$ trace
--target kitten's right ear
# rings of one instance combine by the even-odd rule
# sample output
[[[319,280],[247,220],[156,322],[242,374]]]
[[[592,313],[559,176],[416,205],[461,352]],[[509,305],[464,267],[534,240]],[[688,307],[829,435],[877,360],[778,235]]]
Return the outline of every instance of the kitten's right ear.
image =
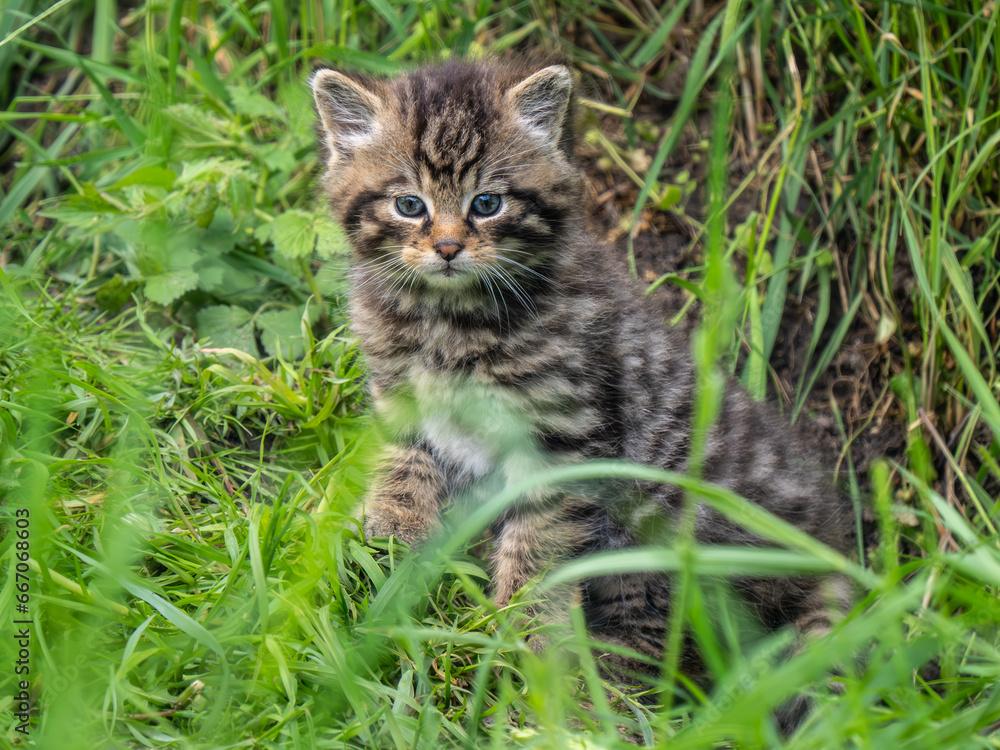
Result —
[[[376,129],[379,101],[374,94],[357,81],[339,72],[328,69],[320,69],[314,74],[310,83],[332,158],[370,141]]]
[[[517,115],[533,135],[554,148],[558,147],[565,130],[572,127],[570,114],[572,110],[571,103],[574,86],[573,76],[569,68],[562,65],[552,65],[536,72],[512,88],[506,95]]]

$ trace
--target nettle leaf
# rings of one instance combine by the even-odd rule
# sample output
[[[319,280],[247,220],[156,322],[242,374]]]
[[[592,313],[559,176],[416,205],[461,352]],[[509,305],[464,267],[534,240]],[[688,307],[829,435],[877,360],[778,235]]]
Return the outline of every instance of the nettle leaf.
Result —
[[[96,292],[95,299],[98,305],[102,310],[115,314],[129,301],[132,293],[137,288],[137,282],[133,280],[125,281],[121,274],[117,274],[111,279],[102,285]]]
[[[68,200],[63,204],[37,212],[42,217],[54,219],[69,227],[84,230],[80,236],[87,237],[105,233],[114,230],[128,216],[115,209],[111,211],[104,211],[96,210],[84,202]]]
[[[136,267],[142,277],[149,278],[164,273],[167,269],[163,260],[159,254],[151,252],[141,252],[136,257]]]
[[[18,424],[12,414],[0,408],[0,488],[7,489],[12,489],[20,486],[18,479],[19,470],[15,468],[22,458],[21,454],[11,447],[19,444],[19,433]]]
[[[148,166],[135,171],[112,186],[109,190],[119,190],[125,187],[136,185],[159,187],[169,191],[173,188],[178,176],[174,171],[158,166]]]
[[[301,329],[301,314],[296,310],[266,311],[257,317],[257,324],[261,332],[261,340],[268,353],[273,356],[279,355],[287,360],[297,359],[304,355],[305,349]]]
[[[291,173],[299,163],[290,149],[285,144],[275,144],[263,149],[263,162],[271,172],[278,173]]]
[[[253,118],[262,117],[280,120],[288,119],[283,109],[266,97],[243,86],[230,86],[226,88],[230,94],[234,108],[238,114],[245,115]]]
[[[324,215],[317,215],[298,209],[291,209],[276,217],[272,223],[258,225],[254,233],[255,238],[262,243],[271,241],[280,255],[286,258],[293,259],[310,256],[314,251],[321,257],[328,258],[343,255],[349,251],[349,244],[346,235],[341,227]]]
[[[280,356],[287,360],[300,359],[305,353],[305,344],[302,334],[302,321],[303,309],[293,309],[289,310],[274,310],[263,312],[257,316],[256,322],[261,334],[261,340],[268,354],[276,357],[280,352]],[[309,323],[315,322],[319,311],[317,305],[309,305]]]
[[[162,305],[167,305],[198,286],[198,273],[189,268],[174,270],[146,278],[145,290],[147,298]]]
[[[202,182],[216,182],[223,176],[244,171],[247,163],[241,161],[216,157],[209,158],[190,160],[184,164],[181,175],[178,179],[178,186],[182,186]]]
[[[185,134],[203,139],[211,134],[222,134],[225,130],[225,124],[220,120],[210,116],[202,109],[187,103],[179,103],[167,107],[162,110],[163,115],[175,129]]]
[[[112,203],[91,183],[82,183],[80,193],[67,196],[64,202],[65,205],[72,206],[80,210],[89,210],[95,213],[106,213],[113,212],[118,213],[122,211],[120,207]]]
[[[199,227],[206,228],[211,224],[219,203],[219,196],[217,188],[214,182],[203,182],[196,186],[192,192],[191,199],[188,205],[188,215]]]
[[[214,258],[230,252],[236,247],[239,237],[234,224],[230,217],[223,215],[217,214],[210,227],[197,229],[191,234],[190,246],[196,249],[204,256]]]
[[[240,211],[248,213],[252,212],[254,205],[254,195],[259,177],[258,171],[250,162],[213,157],[206,159],[195,159],[186,163],[177,182],[177,186],[194,186],[188,190],[193,194],[198,192],[202,184],[213,184],[220,202],[229,207],[234,216]]]
[[[167,267],[175,266],[175,257],[178,252],[190,252],[194,244],[194,229],[193,225],[185,223],[165,221],[147,220],[141,224],[139,234],[139,241],[147,251],[159,257]],[[197,256],[184,258],[184,265],[189,265],[195,261]]]
[[[235,217],[239,210],[252,215],[254,208],[254,200],[256,180],[248,171],[230,173],[221,183],[221,193]]]
[[[195,269],[198,276],[198,286],[201,290],[209,292],[218,287],[222,286],[224,281],[226,268],[216,260],[212,259],[198,264]]]
[[[146,298],[164,305],[170,304],[185,293],[198,287],[199,275],[195,268],[204,257],[198,252],[194,229],[191,225],[177,225],[164,222],[150,222],[141,226],[140,239],[144,249],[137,258],[137,266],[145,278]]]
[[[214,287],[208,288],[202,287],[207,291],[224,300],[241,301],[251,295],[258,293],[261,285],[256,277],[247,272],[240,256],[234,255],[213,260],[205,266],[211,268],[218,268],[222,270],[222,281]]]
[[[272,241],[272,229],[274,222],[268,222],[264,221],[256,226],[253,231],[253,235],[256,240],[262,244],[265,244]]]
[[[206,344],[219,348],[233,348],[256,355],[256,345],[250,312],[242,308],[229,305],[217,305],[204,308],[197,313],[196,328],[202,346]]]
[[[316,228],[313,214],[297,209],[291,209],[276,217],[268,231],[269,237],[280,254],[288,258],[299,258],[309,256],[316,245]]]

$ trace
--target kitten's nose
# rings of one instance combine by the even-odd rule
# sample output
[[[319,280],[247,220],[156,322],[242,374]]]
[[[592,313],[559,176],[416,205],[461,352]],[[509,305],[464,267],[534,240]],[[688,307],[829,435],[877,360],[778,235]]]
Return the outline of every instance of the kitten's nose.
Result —
[[[437,253],[443,257],[447,261],[451,260],[463,249],[463,245],[452,239],[447,239],[436,242],[434,246]]]

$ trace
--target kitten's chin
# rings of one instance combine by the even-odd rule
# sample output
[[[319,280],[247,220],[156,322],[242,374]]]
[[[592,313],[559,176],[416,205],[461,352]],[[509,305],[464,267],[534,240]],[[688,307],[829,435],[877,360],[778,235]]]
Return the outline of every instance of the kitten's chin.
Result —
[[[451,266],[431,271],[425,271],[421,274],[421,278],[429,288],[440,291],[462,291],[474,286],[477,280],[477,275],[466,269],[457,269]]]

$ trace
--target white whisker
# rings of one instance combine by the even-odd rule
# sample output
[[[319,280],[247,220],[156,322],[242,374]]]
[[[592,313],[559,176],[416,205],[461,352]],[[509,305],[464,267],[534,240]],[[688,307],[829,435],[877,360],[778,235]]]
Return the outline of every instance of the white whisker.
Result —
[[[552,280],[548,277],[529,267],[519,262],[501,255],[496,255],[497,259],[511,264],[520,268],[532,274],[541,280],[552,284]]]
[[[499,279],[503,280],[505,285],[518,299],[525,308],[533,314],[536,310],[534,303],[523,288],[512,275],[500,266],[494,266],[490,269],[496,274]]]
[[[481,285],[485,286],[493,301],[498,321],[500,320],[500,314],[499,303],[493,289],[492,284],[487,274],[477,268],[474,272]],[[508,325],[509,327],[509,312],[507,315]],[[506,311],[506,303],[504,303],[505,309]]]
[[[494,249],[497,250],[502,250],[507,252],[511,252],[518,253],[526,255],[535,255],[532,251],[522,249],[503,246],[495,246]]]

